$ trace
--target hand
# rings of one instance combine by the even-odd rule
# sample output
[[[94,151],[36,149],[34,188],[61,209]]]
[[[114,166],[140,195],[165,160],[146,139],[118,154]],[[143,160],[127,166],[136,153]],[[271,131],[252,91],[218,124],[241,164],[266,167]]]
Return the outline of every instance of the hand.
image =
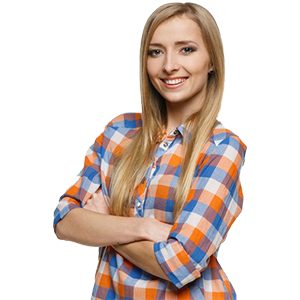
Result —
[[[110,215],[110,210],[107,204],[103,194],[102,192],[102,188],[101,187],[94,193],[93,193],[91,198],[87,200],[87,201],[84,207],[82,208],[86,209],[103,214]]]
[[[148,240],[155,242],[167,241],[169,235],[172,227],[173,227],[173,225],[161,222],[159,220],[151,218],[145,218],[145,226],[144,226]]]

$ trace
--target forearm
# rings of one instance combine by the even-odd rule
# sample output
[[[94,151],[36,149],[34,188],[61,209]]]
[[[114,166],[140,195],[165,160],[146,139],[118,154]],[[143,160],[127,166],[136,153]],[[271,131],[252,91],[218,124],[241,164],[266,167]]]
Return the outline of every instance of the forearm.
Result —
[[[172,282],[167,276],[163,270],[158,262],[154,253],[154,242],[150,241],[138,241],[127,244],[121,245],[113,245],[113,248],[124,257],[135,265],[149,273],[153,275],[166,280]]]
[[[147,220],[133,217],[125,217],[101,214],[85,209],[77,208],[70,211],[56,226],[55,231],[58,238],[61,239],[70,241],[89,246],[95,246],[99,247],[111,245],[128,243],[141,240],[146,239],[146,232],[143,230],[145,221]]]

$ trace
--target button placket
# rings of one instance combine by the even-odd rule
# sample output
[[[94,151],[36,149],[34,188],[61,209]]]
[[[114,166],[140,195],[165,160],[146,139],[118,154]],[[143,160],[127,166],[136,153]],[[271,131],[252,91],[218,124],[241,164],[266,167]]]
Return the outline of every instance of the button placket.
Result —
[[[135,205],[136,211],[136,213],[139,215],[137,216],[141,216],[142,218],[143,214],[143,210],[142,203],[140,197],[139,197],[135,200],[136,202],[136,207]]]

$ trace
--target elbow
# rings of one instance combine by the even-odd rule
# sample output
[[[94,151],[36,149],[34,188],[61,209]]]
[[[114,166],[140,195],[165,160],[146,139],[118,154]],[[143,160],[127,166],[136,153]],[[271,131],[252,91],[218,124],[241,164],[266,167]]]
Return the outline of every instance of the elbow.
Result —
[[[75,210],[76,212],[76,209],[72,210],[66,214],[62,215],[58,215],[56,219],[55,217],[54,224],[54,231],[58,239],[63,240],[69,240],[69,238],[72,232],[72,228],[74,221],[73,216]]]
[[[204,256],[199,260],[201,261],[196,261],[190,256],[188,256],[189,261],[188,264],[183,265],[182,263],[181,268],[185,267],[187,271],[185,276],[179,277],[174,279],[174,285],[179,289],[183,288],[183,287],[192,282],[198,279],[202,276],[202,272],[205,271],[209,264],[211,259],[211,255],[210,257]]]
[[[55,236],[56,234],[57,239],[61,240],[65,240],[64,239],[61,226],[61,222],[58,222],[57,224],[53,226],[54,232]]]
[[[64,220],[62,220],[55,225],[54,226],[54,231],[56,235],[56,237],[60,240],[67,240],[64,226],[63,222],[62,221]]]
[[[188,258],[190,259],[189,264],[190,266],[185,265],[186,268],[188,268],[188,271],[185,276],[178,278],[177,279],[174,283],[175,286],[179,289],[183,288],[183,287],[192,282],[198,279],[202,276],[202,272],[207,268],[210,261],[210,257],[203,259],[199,263],[195,261],[190,257]],[[182,267],[184,266],[183,264]]]
[[[187,253],[179,242],[175,241],[171,242],[164,242],[154,243],[154,252],[159,263],[166,274],[170,278],[172,282],[179,290],[191,282],[201,277],[202,275],[201,273],[202,269],[192,257]]]
[[[184,287],[190,283],[196,280],[202,276],[201,272],[196,270],[190,273],[190,274],[185,276],[185,277],[180,278],[176,278],[173,282],[174,285],[179,289],[183,288]]]
[[[173,274],[169,274],[170,278],[170,280],[169,280],[177,289],[181,289],[185,287],[187,285],[196,280],[202,276],[201,272],[193,272],[189,274],[187,274],[184,276],[177,276]]]

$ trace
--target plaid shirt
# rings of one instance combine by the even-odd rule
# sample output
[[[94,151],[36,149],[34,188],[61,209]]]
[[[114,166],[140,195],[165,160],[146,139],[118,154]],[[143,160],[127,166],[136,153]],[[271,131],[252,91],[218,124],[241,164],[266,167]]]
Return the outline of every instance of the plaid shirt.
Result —
[[[167,241],[154,243],[154,252],[158,262],[172,282],[157,277],[139,268],[123,257],[110,246],[99,248],[99,261],[91,299],[172,299],[211,299],[222,300],[236,299],[235,290],[217,260],[217,255],[220,245],[224,241],[231,226],[241,212],[243,203],[243,194],[239,177],[245,158],[246,146],[237,135],[219,123],[213,130],[199,156],[193,181],[182,212],[175,221],[173,217],[174,193],[181,167],[182,144],[184,135],[191,136],[183,124],[168,134],[159,145],[150,165],[137,189],[138,194],[131,203],[130,215],[138,218],[150,217],[173,225]],[[111,120],[87,152],[84,165],[79,175],[78,181],[63,194],[54,213],[54,222],[55,226],[72,208],[82,207],[95,191],[100,187],[108,204],[110,203],[110,192],[108,188],[113,165],[113,158],[135,135],[142,126],[141,113],[124,113]]]

